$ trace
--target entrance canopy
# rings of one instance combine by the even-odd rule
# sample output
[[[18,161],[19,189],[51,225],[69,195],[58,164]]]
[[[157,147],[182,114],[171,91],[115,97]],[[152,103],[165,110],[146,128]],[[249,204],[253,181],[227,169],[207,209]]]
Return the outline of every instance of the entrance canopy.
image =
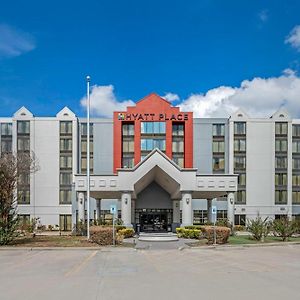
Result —
[[[181,199],[181,193],[189,191],[194,199],[204,199],[221,197],[233,192],[237,191],[237,175],[207,175],[197,174],[197,169],[191,168],[181,168],[171,160],[162,152],[158,149],[154,149],[147,157],[133,168],[123,169],[117,169],[117,174],[111,175],[91,175],[90,184],[91,197],[98,199],[120,199],[123,192],[131,193],[132,199],[136,199],[138,194],[154,181],[170,194],[172,200]],[[86,191],[87,187],[86,175],[75,175],[75,191],[82,192]]]

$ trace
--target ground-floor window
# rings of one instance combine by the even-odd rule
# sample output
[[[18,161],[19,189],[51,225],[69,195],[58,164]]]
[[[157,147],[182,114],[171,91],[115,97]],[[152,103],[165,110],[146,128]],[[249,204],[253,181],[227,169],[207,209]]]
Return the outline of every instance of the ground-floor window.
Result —
[[[30,224],[30,215],[28,214],[19,214],[18,217],[19,222],[19,226],[21,230],[26,230],[28,225]]]
[[[208,218],[207,214],[207,210],[194,210],[193,213],[193,224],[195,225],[199,225],[207,223]]]
[[[217,221],[223,220],[227,220],[227,210],[218,210],[217,213]]]
[[[59,226],[61,231],[71,231],[72,229],[72,215],[60,215],[59,218]]]
[[[244,214],[242,215],[235,215],[235,220],[234,224],[237,225],[247,226],[246,225],[246,215]]]
[[[279,214],[275,215],[275,221],[276,219],[287,218],[287,215],[285,214]]]

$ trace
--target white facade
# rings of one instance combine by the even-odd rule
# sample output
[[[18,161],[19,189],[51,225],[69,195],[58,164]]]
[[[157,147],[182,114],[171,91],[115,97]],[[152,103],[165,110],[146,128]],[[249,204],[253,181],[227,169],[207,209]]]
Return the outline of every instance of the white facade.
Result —
[[[228,119],[194,119],[195,128],[194,133],[194,151],[195,181],[198,177],[198,183],[194,186],[191,179],[185,179],[185,172],[173,174],[177,178],[169,177],[175,181],[166,186],[160,181],[161,186],[170,194],[172,199],[173,219],[179,222],[181,209],[181,217],[189,223],[193,223],[193,213],[207,210],[207,199],[220,210],[228,211],[227,217],[233,214],[238,215],[244,215],[248,218],[254,218],[258,215],[273,218],[277,215],[300,216],[300,203],[293,200],[293,191],[300,191],[300,184],[293,185],[293,174],[300,174],[300,169],[293,168],[293,158],[300,158],[300,153],[292,151],[292,141],[300,137],[292,137],[293,125],[300,125],[300,119],[291,119],[285,110],[280,110],[269,118],[252,118],[242,111],[238,111]],[[85,180],[83,175],[74,176],[81,173],[80,134],[80,123],[86,121],[77,118],[68,108],[64,108],[54,117],[35,117],[24,106],[11,117],[0,118],[0,124],[12,123],[12,150],[17,153],[17,121],[30,121],[30,150],[34,152],[40,167],[39,171],[31,175],[30,182],[30,204],[19,204],[19,214],[41,219],[42,224],[49,225],[60,224],[59,215],[73,215],[74,224],[76,212],[79,218],[84,217],[84,188],[79,186]],[[143,169],[146,174],[131,173],[132,186],[128,186],[129,180],[118,181],[113,174],[112,158],[107,155],[113,156],[113,142],[110,134],[106,142],[102,140],[106,130],[112,131],[113,124],[111,120],[95,119],[91,121],[94,125],[94,170],[96,170],[94,184],[91,183],[92,196],[101,200],[101,208],[97,207],[97,202],[92,200],[90,211],[91,218],[100,214],[99,210],[108,210],[111,203],[117,203],[125,222],[134,224],[135,193],[141,192],[152,181],[155,176],[163,177],[159,170],[149,173],[150,169],[146,161]],[[245,171],[246,177],[245,189],[246,193],[246,202],[239,204],[235,199],[235,206],[228,206],[229,200],[234,198],[233,190],[226,190],[225,195],[218,195],[212,191],[208,193],[197,194],[193,192],[203,184],[216,181],[221,174],[215,175],[212,168],[212,126],[215,122],[224,124],[226,128],[225,139],[225,168],[224,176],[228,174],[232,175],[236,173],[234,167],[235,155],[234,140],[235,142],[234,127],[236,122],[245,122],[246,126],[246,167]],[[72,193],[72,200],[67,204],[60,204],[60,121],[72,121],[72,180],[76,186]],[[276,203],[275,186],[276,163],[275,138],[276,140],[275,127],[278,122],[287,124],[287,165],[286,172],[287,178],[286,189],[287,199],[286,203]],[[182,191],[189,191],[193,199],[189,204],[192,211],[192,215],[187,214],[186,202],[182,201],[182,197],[189,197]],[[101,189],[106,187],[103,182],[109,183],[111,189],[117,192],[113,195],[97,194]],[[129,192],[131,198],[130,207],[124,205],[120,191]],[[167,163],[162,169],[167,175],[172,173],[172,164]],[[190,184],[181,191],[176,188],[179,181]],[[104,160],[97,157],[98,149],[108,157]],[[216,197],[223,196],[228,195],[227,201],[216,201]],[[118,174],[119,178],[131,171],[121,170]],[[201,184],[200,180],[201,174],[206,176]],[[124,211],[131,212],[127,216]],[[141,178],[147,181],[142,182]]]

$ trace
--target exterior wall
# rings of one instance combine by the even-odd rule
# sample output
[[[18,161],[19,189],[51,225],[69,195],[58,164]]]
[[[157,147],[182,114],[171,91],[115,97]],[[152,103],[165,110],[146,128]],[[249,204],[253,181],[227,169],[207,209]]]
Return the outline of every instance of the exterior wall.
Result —
[[[300,120],[292,120],[287,117],[280,119],[278,114],[271,118],[259,119],[250,118],[244,113],[238,112],[228,119],[214,118],[192,119],[192,113],[188,118],[185,144],[186,166],[197,168],[197,174],[212,174],[212,125],[220,123],[225,124],[225,173],[233,174],[234,166],[233,125],[235,121],[245,121],[247,130],[246,139],[246,205],[236,205],[235,214],[247,215],[247,218],[255,218],[258,213],[262,216],[268,216],[273,217],[279,214],[287,214],[300,215],[300,205],[292,205],[291,199],[292,195],[291,177],[292,175],[291,124],[300,124]],[[34,151],[39,162],[40,170],[31,176],[30,185],[30,205],[19,205],[19,214],[30,214],[31,218],[40,217],[42,224],[51,225],[59,224],[59,214],[72,214],[71,205],[59,205],[59,120],[73,120],[73,174],[78,173],[80,156],[79,145],[79,124],[85,119],[79,119],[69,110],[65,108],[55,117],[34,117],[26,108],[21,108],[12,118],[0,118],[0,123],[13,122],[13,151],[17,151],[17,120],[30,120],[30,149]],[[119,112],[115,112],[114,119],[94,119],[90,121],[94,124],[94,174],[108,175],[112,174],[120,164],[121,152],[120,122],[116,121]],[[289,123],[288,148],[288,205],[275,205],[275,121],[283,121]],[[168,103],[164,102],[167,108],[145,105],[140,112],[151,112],[162,113],[179,112],[178,108],[171,107]],[[162,196],[153,183],[141,193],[143,199],[155,200]],[[193,199],[192,205],[194,210],[207,210],[207,204],[206,199]],[[102,199],[101,206],[102,210],[108,210],[111,203],[117,203],[120,209],[120,203],[116,200]],[[166,139],[168,139],[166,153],[170,157],[172,153],[170,135],[170,125],[167,125]],[[221,210],[227,210],[227,201],[212,201]],[[140,161],[140,140],[136,139],[135,143],[136,151],[136,162]],[[96,206],[95,201],[92,199],[90,215],[92,216]],[[140,124],[136,128],[136,137],[140,135]],[[128,112],[132,112],[135,108],[129,108]],[[160,204],[156,203],[157,208],[160,208]],[[114,127],[114,122],[120,124]],[[136,207],[140,206],[136,201]]]
[[[136,204],[136,209],[148,208],[155,209],[153,208],[160,209],[172,209],[172,202],[168,193],[155,182],[153,182],[145,188],[141,193],[137,195]]]

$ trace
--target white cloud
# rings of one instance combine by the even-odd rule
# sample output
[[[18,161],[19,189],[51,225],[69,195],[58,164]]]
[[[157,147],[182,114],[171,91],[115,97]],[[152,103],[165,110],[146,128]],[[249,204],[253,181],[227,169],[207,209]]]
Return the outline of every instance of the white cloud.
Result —
[[[104,117],[111,118],[114,111],[126,110],[126,106],[136,105],[132,100],[126,100],[121,102],[117,101],[116,97],[114,93],[114,89],[113,85],[103,86],[98,86],[96,85],[91,88],[90,100],[91,106],[90,104],[91,112],[96,115]],[[84,97],[79,101],[83,107],[86,107],[86,97]]]
[[[180,99],[178,95],[174,93],[167,93],[163,96],[161,97],[170,102],[176,101]]]
[[[262,23],[263,21],[263,23],[267,21],[269,17],[268,12],[268,10],[263,10],[259,12],[258,15],[259,18]]]
[[[298,26],[295,26],[286,38],[285,41],[286,44],[290,44],[293,47],[298,51],[300,52],[300,25],[296,25]]]
[[[289,112],[291,116],[300,117],[300,79],[292,69],[286,69],[280,77],[263,78],[257,77],[251,80],[244,80],[239,87],[233,87],[223,86],[209,90],[206,94],[193,94],[178,105],[185,111],[194,111],[194,117],[227,117],[240,107],[252,116],[259,117],[267,117],[272,115],[275,111],[281,107],[285,107]]]
[[[18,56],[24,53],[28,52],[32,50],[36,47],[35,44],[34,39],[30,34],[19,31],[12,27],[5,24],[0,24],[0,58],[5,58]]]

